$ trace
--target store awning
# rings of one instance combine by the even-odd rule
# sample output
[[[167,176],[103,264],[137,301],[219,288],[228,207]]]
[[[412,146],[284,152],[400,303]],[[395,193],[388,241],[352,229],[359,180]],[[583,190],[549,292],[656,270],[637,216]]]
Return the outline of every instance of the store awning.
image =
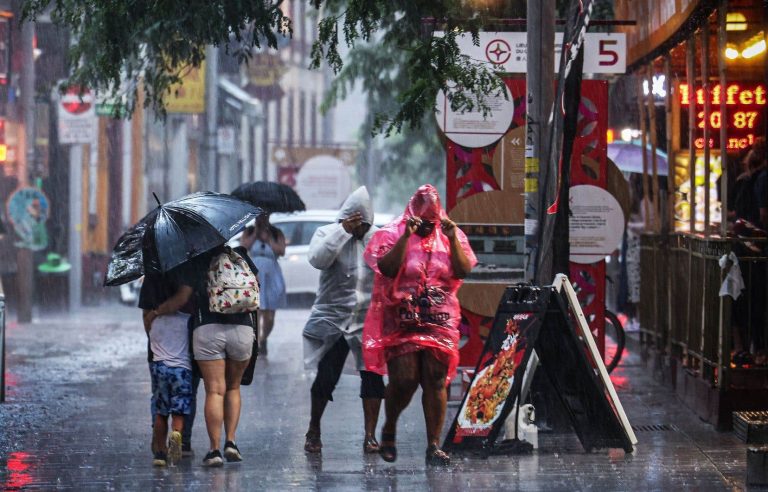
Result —
[[[221,78],[218,82],[219,88],[225,92],[227,97],[224,101],[231,106],[246,113],[251,118],[262,120],[264,119],[264,113],[262,103],[236,84],[226,79]]]

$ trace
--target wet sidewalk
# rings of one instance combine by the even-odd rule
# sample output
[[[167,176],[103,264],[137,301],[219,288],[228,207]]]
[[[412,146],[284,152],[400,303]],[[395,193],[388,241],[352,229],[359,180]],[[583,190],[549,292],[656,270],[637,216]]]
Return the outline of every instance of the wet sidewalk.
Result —
[[[208,470],[199,465],[208,445],[201,409],[192,434],[195,456],[170,469],[153,469],[150,454],[149,378],[146,361],[146,340],[136,309],[119,305],[83,311],[77,318],[47,316],[27,325],[8,325],[7,403],[0,405],[0,489],[145,490],[316,490],[572,490],[744,490],[747,446],[728,433],[717,433],[678,401],[673,392],[655,383],[632,353],[612,376],[630,421],[636,427],[639,443],[634,454],[612,459],[606,450],[586,455],[574,435],[540,434],[540,449],[530,456],[494,456],[487,459],[454,456],[454,464],[446,470],[428,470],[424,464],[425,435],[418,393],[403,415],[398,431],[398,461],[393,464],[362,454],[362,411],[358,396],[359,378],[351,374],[343,376],[323,419],[323,457],[307,457],[302,450],[308,420],[311,376],[303,371],[301,359],[301,331],[309,310],[297,309],[279,311],[267,359],[258,361],[253,385],[243,388],[243,411],[237,439],[245,461]],[[449,405],[448,420],[452,419],[458,407]]]

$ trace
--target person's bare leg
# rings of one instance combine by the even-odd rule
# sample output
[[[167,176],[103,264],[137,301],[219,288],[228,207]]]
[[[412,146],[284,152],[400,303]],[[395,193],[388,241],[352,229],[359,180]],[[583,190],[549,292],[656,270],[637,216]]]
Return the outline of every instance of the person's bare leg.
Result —
[[[240,383],[244,372],[248,364],[249,360],[240,361],[228,360],[225,363],[225,375],[226,391],[224,399],[224,424],[227,441],[235,442],[235,435],[239,420],[241,409]]]
[[[364,418],[365,436],[366,439],[375,437],[376,426],[378,421],[382,399],[376,398],[363,398],[362,402]]]
[[[167,416],[156,414],[153,427],[152,444],[152,449],[153,453],[161,452],[163,453],[167,453],[167,444],[166,444],[168,428]]]
[[[447,367],[439,361],[428,351],[423,351],[421,361],[421,384],[423,392],[422,402],[425,419],[428,445],[426,455],[426,465],[446,466],[451,462],[448,455],[440,449],[439,442],[442,429],[445,418],[447,403],[447,396],[446,383]]]
[[[439,361],[428,351],[423,351],[421,359],[421,386],[423,391],[422,400],[426,426],[428,445],[439,445],[440,437],[445,418],[447,403],[447,394],[446,383],[447,367]]]
[[[184,415],[182,414],[173,414],[172,417],[172,430],[174,431],[183,432],[184,422]]]
[[[420,379],[419,370],[419,352],[411,352],[389,360],[388,365],[389,383],[386,388],[385,395],[385,422],[382,428],[382,439],[380,443],[382,457],[387,461],[394,461],[396,457],[395,445],[397,420],[402,412],[408,405],[419,384]]]
[[[275,310],[259,310],[259,346],[266,350],[266,344],[268,337],[271,333],[274,326],[275,314]]]
[[[211,451],[218,449],[221,444],[221,430],[224,419],[224,401],[226,390],[225,367],[225,359],[207,361],[203,360],[197,362],[202,373],[205,390],[205,402],[204,413]]]
[[[179,462],[182,456],[182,435],[184,424],[184,414],[172,414],[171,419],[171,424],[172,432],[168,441],[168,459],[171,464],[175,464]]]

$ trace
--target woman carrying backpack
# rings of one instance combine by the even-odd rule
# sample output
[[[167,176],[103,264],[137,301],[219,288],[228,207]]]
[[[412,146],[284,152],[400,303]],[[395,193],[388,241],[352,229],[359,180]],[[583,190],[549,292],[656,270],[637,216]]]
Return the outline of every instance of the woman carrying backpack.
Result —
[[[195,292],[196,307],[193,336],[194,356],[201,370],[206,394],[204,415],[211,448],[203,460],[203,465],[210,467],[223,466],[224,458],[231,463],[243,460],[235,441],[235,435],[240,415],[241,403],[240,389],[241,379],[252,355],[255,325],[253,320],[258,304],[258,286],[256,282],[257,269],[244,248],[231,249],[226,246],[221,246],[192,260],[186,270]],[[220,450],[222,423],[226,432],[223,456]]]

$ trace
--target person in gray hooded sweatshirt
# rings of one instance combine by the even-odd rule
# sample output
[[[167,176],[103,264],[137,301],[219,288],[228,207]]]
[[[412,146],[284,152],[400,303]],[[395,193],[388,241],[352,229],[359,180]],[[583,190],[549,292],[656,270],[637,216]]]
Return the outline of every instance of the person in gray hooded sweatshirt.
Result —
[[[316,368],[317,374],[311,389],[311,417],[304,450],[310,453],[321,453],[320,422],[327,403],[333,400],[332,394],[340,377],[348,354],[352,350],[361,378],[360,395],[363,407],[365,430],[363,453],[376,453],[380,449],[375,437],[375,430],[385,389],[382,376],[365,370],[362,355],[362,332],[366,313],[370,303],[374,273],[363,260],[363,253],[368,242],[375,231],[371,201],[366,188],[361,186],[346,199],[337,218],[337,222],[318,228],[310,242],[309,251],[309,262],[321,272],[319,289],[308,321],[303,330],[305,365],[308,369]]]

